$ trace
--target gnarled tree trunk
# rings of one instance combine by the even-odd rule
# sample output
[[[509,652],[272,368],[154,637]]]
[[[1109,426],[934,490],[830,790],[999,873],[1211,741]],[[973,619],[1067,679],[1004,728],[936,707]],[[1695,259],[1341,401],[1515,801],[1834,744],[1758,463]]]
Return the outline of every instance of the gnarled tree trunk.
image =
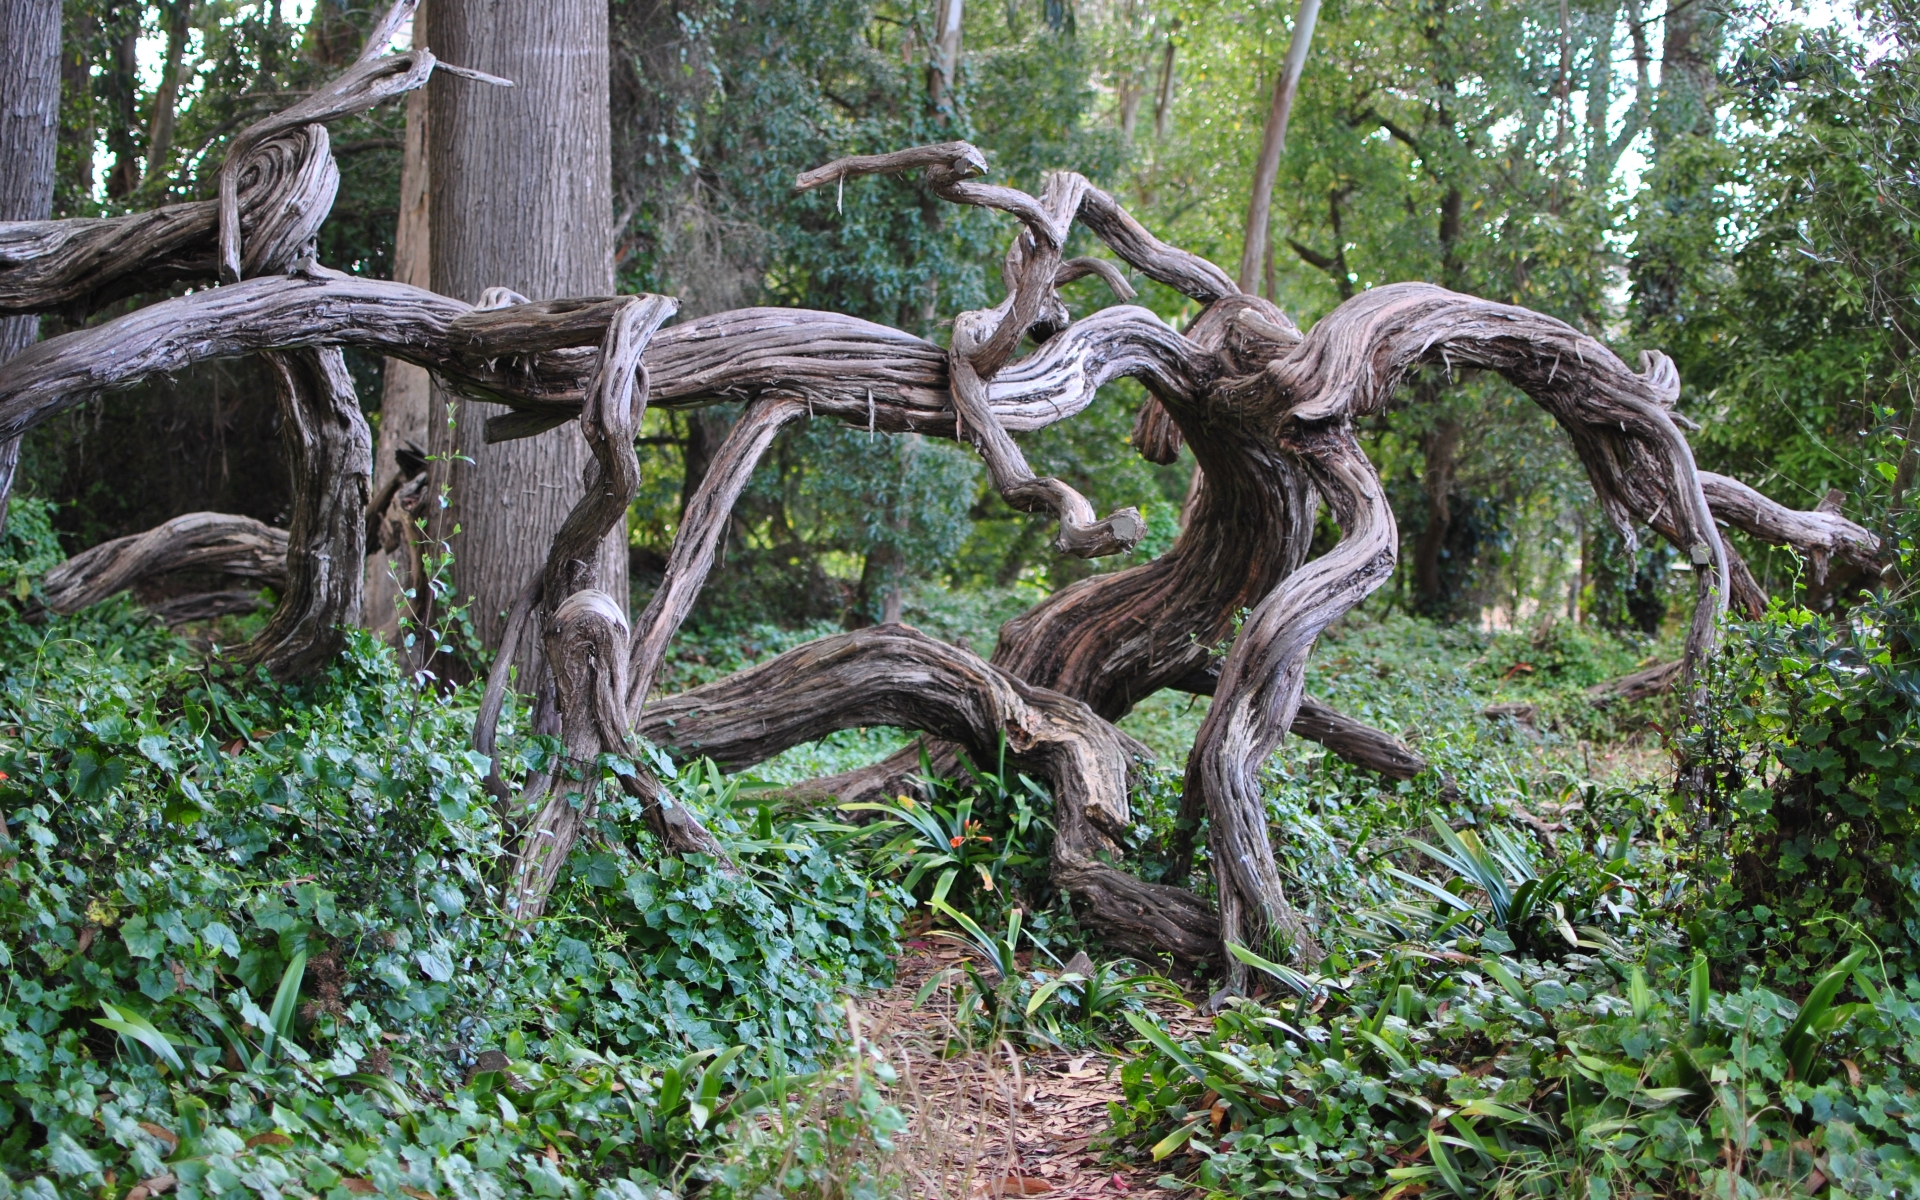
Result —
[[[324,129],[310,121],[421,76],[434,61],[421,50],[407,63],[363,59],[343,85],[262,126],[214,212],[137,216],[70,229],[0,227],[0,245],[42,247],[0,271],[0,301],[23,311],[76,303],[198,264],[231,280],[41,343],[0,369],[0,439],[15,437],[87,396],[213,357],[270,351],[281,365],[303,476],[272,663],[293,673],[324,658],[330,622],[357,596],[368,453],[339,371],[339,348],[353,345],[430,368],[443,388],[511,410],[484,422],[491,444],[532,437],[577,420],[594,472],[531,480],[577,498],[544,544],[544,564],[519,572],[474,740],[489,755],[512,664],[536,629],[552,674],[537,685],[536,728],[560,733],[572,767],[511,792],[497,775],[488,782],[518,831],[513,891],[521,916],[536,915],[593,805],[600,754],[627,758],[632,729],[737,766],[847,725],[897,724],[981,753],[999,739],[1055,786],[1056,879],[1121,945],[1213,959],[1227,940],[1315,953],[1311,921],[1289,905],[1276,864],[1258,773],[1290,728],[1400,778],[1424,767],[1412,749],[1305,699],[1301,683],[1319,633],[1390,578],[1398,545],[1395,518],[1355,432],[1418,367],[1497,371],[1550,412],[1570,436],[1603,510],[1627,539],[1648,525],[1689,557],[1698,591],[1682,677],[1712,651],[1716,620],[1739,576],[1715,520],[1832,560],[1870,567],[1878,543],[1834,512],[1793,513],[1732,482],[1699,473],[1672,409],[1679,380],[1659,354],[1634,372],[1597,341],[1550,317],[1419,283],[1378,288],[1350,299],[1305,334],[1209,262],[1160,242],[1086,179],[1056,174],[1038,196],[978,182],[985,160],[964,142],[839,161],[802,176],[801,186],[836,185],[871,172],[919,170],[935,196],[1007,212],[1022,226],[1002,265],[1009,295],[995,308],[958,314],[951,348],[843,315],[783,309],[739,309],[661,329],[673,303],[654,296],[529,302],[500,291],[481,307],[401,283],[350,278],[288,257],[298,225],[257,199],[275,188],[326,184]],[[1139,378],[1154,398],[1154,454],[1184,441],[1200,466],[1184,529],[1166,556],[1065,588],[1004,627],[991,663],[892,625],[814,643],[726,682],[649,704],[651,680],[702,585],[740,489],[779,429],[810,417],[965,441],[981,453],[1002,496],[1058,520],[1061,552],[1095,557],[1132,546],[1141,525],[1130,509],[1099,519],[1086,496],[1032,471],[1009,434],[1072,418],[1120,376]],[[1165,686],[1215,695],[1187,764],[1184,826],[1190,838],[1205,818],[1218,915],[1188,891],[1143,883],[1113,867],[1136,747],[1109,723]],[[655,599],[630,628],[599,550],[638,486],[633,438],[646,404],[691,408],[746,402],[691,498]],[[1110,261],[1061,257],[1072,223],[1080,222],[1131,267],[1194,298],[1203,310],[1182,334],[1145,309],[1122,304],[1071,321],[1055,290],[1062,281],[1097,272],[1124,299],[1132,289]],[[699,822],[639,770],[619,775],[668,851],[719,853]],[[1324,503],[1342,533],[1331,552],[1308,558],[1315,515]],[[290,137],[284,172],[263,148]],[[230,281],[265,264],[286,274]]]

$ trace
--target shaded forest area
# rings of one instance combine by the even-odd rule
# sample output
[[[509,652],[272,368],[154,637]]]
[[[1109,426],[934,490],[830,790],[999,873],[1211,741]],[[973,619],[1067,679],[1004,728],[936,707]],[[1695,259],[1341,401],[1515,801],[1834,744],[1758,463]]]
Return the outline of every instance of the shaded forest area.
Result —
[[[1715,0],[1360,4],[1010,0],[1002,5],[612,0],[504,16],[474,4],[0,2],[6,59],[59,19],[51,203],[1,192],[0,467],[21,431],[0,556],[0,1196],[683,1196],[1100,1195],[1146,1186],[1210,1196],[1902,1196],[1920,1184],[1920,880],[1913,571],[1920,16],[1899,5],[1806,9]],[[1022,1075],[1103,1080],[1092,1134],[1021,1141]],[[984,1100],[958,1133],[930,1082],[958,1069]],[[169,249],[67,250],[199,221]],[[510,125],[517,94],[534,95],[545,134]],[[551,77],[512,43],[569,51]]]

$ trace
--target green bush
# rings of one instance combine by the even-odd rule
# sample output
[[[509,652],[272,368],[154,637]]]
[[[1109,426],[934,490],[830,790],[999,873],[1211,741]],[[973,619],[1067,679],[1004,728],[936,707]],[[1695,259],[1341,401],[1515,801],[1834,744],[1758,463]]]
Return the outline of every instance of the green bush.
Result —
[[[1641,968],[1579,954],[1552,963],[1483,954],[1466,942],[1458,949],[1405,949],[1350,964],[1344,978],[1305,980],[1306,994],[1288,1006],[1235,1001],[1201,1037],[1178,1039],[1145,1017],[1134,1018],[1143,1054],[1123,1069],[1124,1100],[1113,1108],[1115,1138],[1185,1164],[1165,1185],[1191,1183],[1210,1196],[1452,1195],[1475,1196],[1792,1195],[1907,1195],[1920,1179],[1920,1162],[1909,1139],[1920,1138],[1920,1105],[1909,1048],[1920,1033],[1920,980],[1890,981],[1866,955],[1850,960],[1803,1005],[1759,987],[1715,994],[1700,967],[1656,957],[1651,984]],[[1854,985],[1868,997],[1862,1004],[1835,1005],[1840,987],[1865,959]]]
[[[360,635],[318,681],[289,688],[199,663],[128,609],[110,606],[36,627],[0,613],[0,971],[0,1194],[75,1195],[173,1173],[184,1197],[255,1190],[291,1181],[331,1197],[361,1184],[441,1193],[634,1196],[638,1182],[667,1177],[714,1132],[723,1091],[836,1054],[836,996],[886,979],[904,898],[798,825],[757,839],[695,771],[670,781],[679,799],[706,814],[739,870],[659,855],[631,812],[609,805],[560,882],[547,918],[528,930],[506,919],[498,905],[502,825],[481,784],[486,762],[468,749],[474,694],[422,692],[371,639]],[[691,1050],[715,1092],[701,1107],[669,1101],[668,1076]],[[551,753],[548,743],[511,740],[524,767]]]
[[[1841,947],[1870,938],[1895,971],[1920,971],[1920,761],[1920,671],[1914,654],[1912,613],[1891,606],[1867,605],[1838,619],[1778,606],[1761,620],[1734,626],[1708,681],[1706,704],[1679,741],[1690,768],[1681,800],[1691,804],[1704,834],[1693,870],[1704,883],[1693,906],[1689,933],[1726,971],[1750,964],[1789,986]]]

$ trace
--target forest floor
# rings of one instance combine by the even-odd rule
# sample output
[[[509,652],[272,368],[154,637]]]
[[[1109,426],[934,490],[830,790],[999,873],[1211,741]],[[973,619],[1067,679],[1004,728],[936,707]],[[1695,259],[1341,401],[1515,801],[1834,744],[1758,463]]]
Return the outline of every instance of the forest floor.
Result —
[[[914,1195],[950,1200],[1043,1194],[1061,1200],[1101,1200],[1154,1188],[1165,1167],[1149,1163],[1118,1167],[1099,1141],[1110,1125],[1108,1104],[1120,1100],[1120,1056],[1095,1049],[1035,1052],[1004,1041],[991,1047],[967,1046],[955,1024],[951,993],[939,988],[923,1004],[915,1001],[930,979],[959,965],[964,951],[937,941],[910,939],[903,944],[894,985],[861,1004],[869,1037],[900,1073],[891,1098],[910,1122],[900,1141],[900,1169],[912,1179]],[[1180,1037],[1208,1021],[1175,1004],[1158,1003],[1154,1014]]]

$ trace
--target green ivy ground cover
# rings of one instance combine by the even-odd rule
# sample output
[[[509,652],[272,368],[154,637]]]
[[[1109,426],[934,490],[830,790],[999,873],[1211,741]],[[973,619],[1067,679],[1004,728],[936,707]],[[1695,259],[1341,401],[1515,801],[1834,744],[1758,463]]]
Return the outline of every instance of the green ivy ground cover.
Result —
[[[448,1195],[632,1196],[678,1169],[711,1132],[723,1088],[811,1067],[833,1051],[839,995],[885,982],[903,897],[800,825],[757,840],[691,775],[676,780],[682,801],[701,806],[743,871],[656,855],[631,812],[603,809],[604,837],[574,861],[547,918],[528,931],[505,921],[494,902],[501,826],[481,785],[485,763],[469,750],[473,695],[425,692],[397,671],[387,650],[359,637],[319,681],[291,688],[223,673],[112,604],[84,616],[32,625],[0,612],[0,1100],[0,1195],[123,1195],[137,1180],[174,1175],[180,1195],[303,1193],[340,1197],[365,1186]],[[297,1006],[274,1005],[290,977]],[[552,749],[528,743],[527,763]]]

